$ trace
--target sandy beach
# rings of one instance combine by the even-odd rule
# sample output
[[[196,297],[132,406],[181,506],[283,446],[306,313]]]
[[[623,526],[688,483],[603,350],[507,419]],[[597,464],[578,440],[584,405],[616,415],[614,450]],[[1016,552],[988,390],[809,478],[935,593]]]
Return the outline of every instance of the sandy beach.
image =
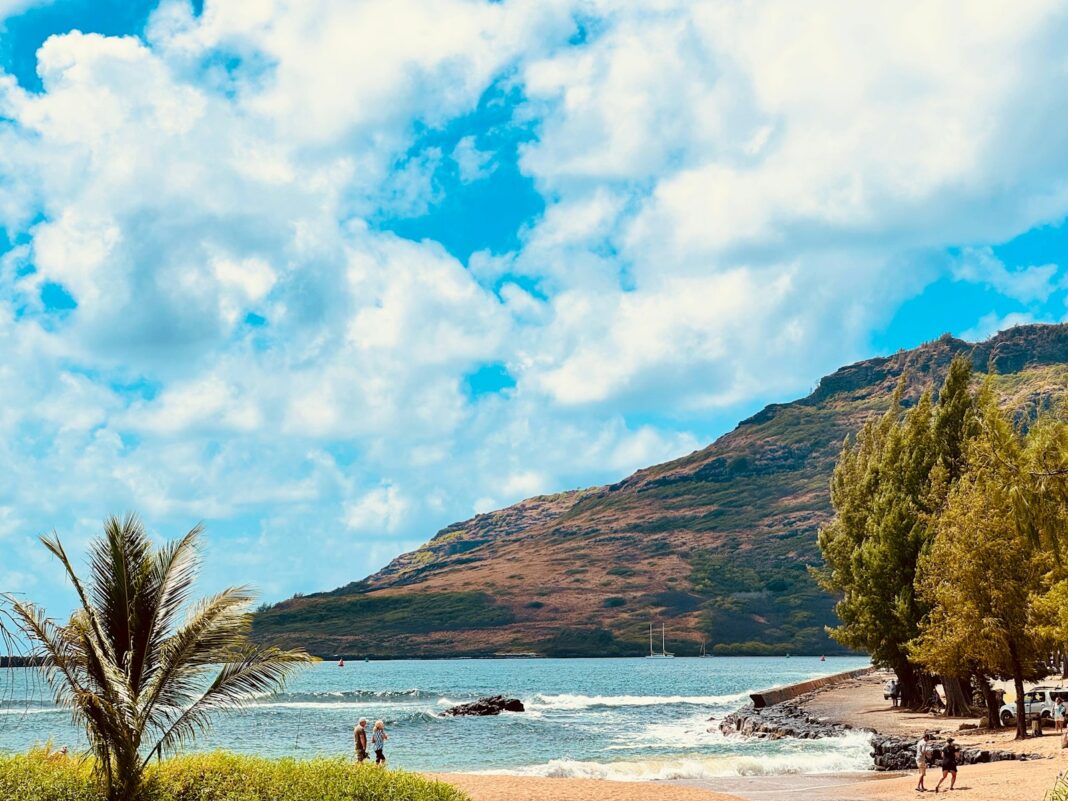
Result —
[[[431,777],[456,786],[468,794],[473,801],[646,801],[653,796],[659,801],[735,801],[736,797],[702,788],[662,782],[620,782],[584,779],[525,777],[471,774],[440,774]]]
[[[688,782],[625,783],[598,780],[449,774],[434,777],[463,789],[475,801],[638,801],[654,797],[660,801],[726,801],[733,798],[760,801],[788,798],[803,801],[851,801],[915,797],[916,773],[898,774],[871,771],[857,774],[813,774],[722,778],[698,783]],[[815,716],[891,734],[919,737],[926,730],[953,736],[964,749],[973,747],[1040,754],[1040,760],[1010,761],[960,767],[955,794],[978,801],[1040,801],[1053,786],[1060,772],[1068,771],[1068,750],[1062,750],[1051,729],[1046,736],[1016,742],[1013,730],[990,732],[957,731],[960,726],[977,720],[956,719],[892,709],[881,695],[887,674],[876,673],[819,691],[805,707]],[[937,768],[929,770],[927,784],[932,790],[942,773]]]

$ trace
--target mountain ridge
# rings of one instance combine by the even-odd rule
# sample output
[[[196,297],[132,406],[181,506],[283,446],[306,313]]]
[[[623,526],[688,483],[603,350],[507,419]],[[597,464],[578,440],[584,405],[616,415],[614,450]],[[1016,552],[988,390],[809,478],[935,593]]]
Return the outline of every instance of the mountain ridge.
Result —
[[[398,656],[484,655],[504,651],[532,651],[555,655],[609,655],[642,653],[648,621],[667,619],[670,649],[695,654],[706,641],[715,653],[840,652],[823,631],[833,620],[833,600],[814,585],[805,566],[820,563],[815,534],[831,514],[827,484],[843,439],[885,408],[903,374],[906,404],[937,385],[955,354],[970,352],[978,374],[995,371],[994,383],[1006,402],[1025,410],[1045,405],[1068,384],[1068,324],[1019,326],[977,344],[946,335],[916,348],[847,365],[822,378],[810,395],[788,403],[770,404],[709,445],[680,458],[641,469],[613,484],[536,497],[444,527],[419,549],[401,555],[369,577],[334,590],[280,602],[257,616],[254,626],[258,637],[305,646],[319,654],[352,653]]]

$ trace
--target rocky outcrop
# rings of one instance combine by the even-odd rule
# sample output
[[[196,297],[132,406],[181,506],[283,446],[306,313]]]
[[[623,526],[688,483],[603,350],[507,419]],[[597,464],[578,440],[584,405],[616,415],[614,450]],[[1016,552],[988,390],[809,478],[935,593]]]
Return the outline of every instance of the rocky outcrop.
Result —
[[[851,725],[822,720],[808,715],[799,704],[787,702],[758,709],[749,704],[719,721],[719,730],[725,734],[734,734],[761,739],[780,739],[788,737],[800,739],[817,739],[827,737],[841,736],[855,729]]]
[[[470,703],[461,704],[444,711],[442,716],[490,716],[499,715],[502,711],[515,712],[525,712],[525,707],[519,699],[510,699],[500,695],[488,697],[484,697]]]
[[[872,740],[872,754],[875,770],[882,771],[903,771],[912,770],[917,767],[915,756],[917,739],[874,734]],[[1007,751],[967,748],[959,754],[958,764],[966,765],[1002,761],[1023,761],[1043,758],[1038,754],[1030,754]],[[931,766],[940,766],[941,751],[945,744],[944,740],[931,739],[930,746],[932,757]]]
[[[885,735],[866,729],[856,729],[848,725],[820,719],[807,714],[800,704],[789,702],[757,709],[749,705],[723,718],[718,727],[722,733],[771,740],[786,738],[811,739],[841,736],[853,730],[871,734],[873,767],[876,771],[906,771],[916,769],[916,739]],[[1002,761],[1041,759],[1041,755],[988,749],[966,748],[960,754],[957,764],[964,765]],[[930,743],[932,758],[931,767],[939,767],[945,740],[934,739]]]

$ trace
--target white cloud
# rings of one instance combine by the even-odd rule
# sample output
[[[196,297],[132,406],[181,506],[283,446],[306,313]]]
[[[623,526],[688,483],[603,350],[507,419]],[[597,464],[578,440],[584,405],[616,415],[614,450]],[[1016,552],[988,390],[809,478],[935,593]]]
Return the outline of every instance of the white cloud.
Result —
[[[984,284],[1006,296],[1025,303],[1047,300],[1057,287],[1058,266],[1054,264],[1034,265],[1011,270],[995,256],[990,248],[966,248],[953,266],[953,275],[956,280]]]
[[[346,523],[352,529],[374,533],[376,531],[394,532],[402,525],[409,508],[409,501],[393,486],[386,486],[372,490],[346,506]]]
[[[496,167],[493,153],[478,149],[473,134],[460,138],[450,156],[457,164],[461,181],[468,183],[488,177]]]
[[[0,223],[18,244],[0,261],[0,456],[11,471],[0,497],[0,558],[42,570],[29,534],[57,525],[81,543],[104,513],[140,507],[167,533],[205,516],[220,543],[213,581],[249,577],[274,595],[346,583],[448,522],[537,493],[601,482],[699,447],[737,408],[805,391],[820,374],[860,354],[897,305],[940,274],[979,284],[1036,308],[1062,292],[1054,265],[1005,267],[988,247],[1068,213],[1068,136],[1059,122],[1064,102],[1064,10],[1049,4],[906,4],[883,10],[841,3],[608,2],[567,0],[208,3],[199,19],[176,0],[155,12],[143,39],[71,33],[50,37],[39,51],[40,94],[0,74]],[[502,155],[479,150],[477,131],[465,131],[454,146],[442,132],[474,111],[491,85],[516,90],[515,120],[536,135],[522,148],[521,163],[548,205],[524,226],[516,253],[476,253],[465,266],[434,242],[410,242],[374,228],[384,216],[425,213],[445,190],[437,177],[452,159],[462,181],[493,180]],[[487,365],[504,365],[517,386],[471,399],[465,377]],[[48,281],[63,285],[78,308],[53,315],[39,295]],[[978,321],[976,335],[1042,314],[1037,309]],[[571,46],[576,16],[589,21],[587,42]]]
[[[1037,322],[1031,314],[1015,312],[1004,315],[999,315],[993,311],[980,318],[975,326],[960,333],[960,337],[966,341],[975,342],[984,340],[999,332],[1021,325],[1025,325]]]

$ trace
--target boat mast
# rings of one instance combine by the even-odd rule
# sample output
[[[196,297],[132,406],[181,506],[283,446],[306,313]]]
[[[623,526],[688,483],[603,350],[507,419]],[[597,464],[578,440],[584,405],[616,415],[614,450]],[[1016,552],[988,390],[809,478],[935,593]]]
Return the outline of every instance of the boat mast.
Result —
[[[665,631],[666,629],[666,625],[662,623],[662,654],[667,655],[666,648],[666,635]]]
[[[651,657],[654,654],[653,647],[653,625],[650,621],[649,628],[649,651]]]

